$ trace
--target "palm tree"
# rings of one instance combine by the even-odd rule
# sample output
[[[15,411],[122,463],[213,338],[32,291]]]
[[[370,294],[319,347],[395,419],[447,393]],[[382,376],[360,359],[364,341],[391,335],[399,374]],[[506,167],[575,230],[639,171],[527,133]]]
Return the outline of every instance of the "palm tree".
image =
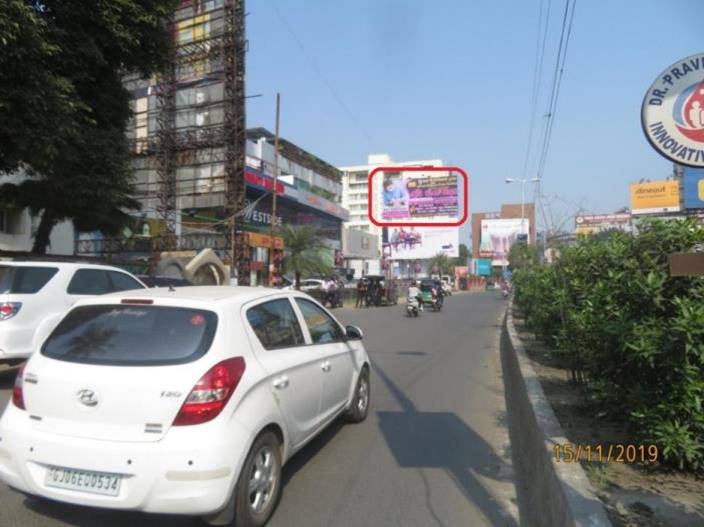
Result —
[[[321,273],[329,273],[330,269],[323,258],[322,251],[327,248],[319,231],[315,225],[304,225],[298,226],[286,225],[281,228],[285,246],[284,265],[286,272],[293,272],[295,276],[295,288],[300,289],[300,279],[302,274]]]
[[[446,275],[454,273],[454,266],[453,262],[447,255],[442,253],[439,253],[434,256],[428,260],[427,268],[432,275],[434,267],[438,269],[438,274],[442,275]]]

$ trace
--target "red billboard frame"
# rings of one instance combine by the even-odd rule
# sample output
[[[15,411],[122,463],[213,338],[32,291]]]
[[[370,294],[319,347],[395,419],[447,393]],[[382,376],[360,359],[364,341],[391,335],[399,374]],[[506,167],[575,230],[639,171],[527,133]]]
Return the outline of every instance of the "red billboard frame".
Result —
[[[368,177],[368,217],[373,224],[380,227],[459,227],[467,221],[469,210],[469,176],[464,170],[458,167],[412,166],[388,166],[384,167],[378,167],[371,171]],[[374,218],[372,214],[373,192],[373,177],[380,172],[457,172],[464,180],[464,188],[462,200],[463,206],[463,216],[456,222],[381,222]]]

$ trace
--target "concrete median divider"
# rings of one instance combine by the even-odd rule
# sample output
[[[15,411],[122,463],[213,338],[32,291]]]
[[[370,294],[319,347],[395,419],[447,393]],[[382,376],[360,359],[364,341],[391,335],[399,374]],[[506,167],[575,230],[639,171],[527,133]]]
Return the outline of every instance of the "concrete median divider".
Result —
[[[547,527],[608,527],[612,525],[600,500],[579,463],[558,462],[554,455],[554,447],[568,442],[538,379],[514,326],[511,302],[507,310],[502,327],[501,344],[501,358],[504,377],[512,456],[516,473],[521,513],[521,525]]]

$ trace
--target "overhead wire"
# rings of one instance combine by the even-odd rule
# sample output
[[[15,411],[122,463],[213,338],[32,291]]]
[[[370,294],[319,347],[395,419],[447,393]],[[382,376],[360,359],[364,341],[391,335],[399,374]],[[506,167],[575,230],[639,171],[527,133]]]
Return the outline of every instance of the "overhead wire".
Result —
[[[530,156],[532,149],[533,139],[538,101],[542,83],[542,72],[547,38],[549,26],[549,22],[552,0],[548,0],[547,8],[545,16],[545,26],[543,29],[543,12],[544,0],[540,1],[538,24],[538,30],[536,40],[536,53],[533,72],[531,107],[528,138],[523,168],[523,179],[527,177]],[[542,36],[542,47],[541,44],[541,34]]]
[[[307,50],[305,46],[294,30],[292,26],[277,5],[275,0],[271,0],[270,3],[277,16],[291,37],[297,45],[319,79],[326,87],[333,98],[352,121],[361,133],[374,149],[381,150],[379,144],[375,139],[362,125],[360,121],[343,100],[339,93],[332,83],[322,71],[317,61]]]
[[[534,201],[538,201],[539,208],[544,209],[543,196],[541,192],[541,188],[545,167],[549,152],[563,75],[573,24],[576,5],[576,0],[566,0],[563,16],[558,47],[549,100],[543,130],[542,142],[539,151],[538,163],[536,169],[536,175],[538,181],[534,189]],[[543,209],[544,228],[550,229],[551,227],[548,223]]]

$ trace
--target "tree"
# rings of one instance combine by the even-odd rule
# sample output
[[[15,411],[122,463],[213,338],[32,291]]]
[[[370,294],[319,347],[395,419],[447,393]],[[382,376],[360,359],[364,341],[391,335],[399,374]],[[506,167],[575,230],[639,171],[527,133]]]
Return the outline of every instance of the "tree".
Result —
[[[131,116],[130,95],[121,83],[124,74],[134,72],[147,76],[166,64],[171,38],[165,22],[177,4],[174,0],[114,0],[110,2],[85,2],[81,0],[0,0],[0,120],[0,172],[7,173],[20,169],[30,178],[18,185],[7,183],[0,187],[0,200],[8,204],[28,208],[35,214],[41,213],[41,220],[34,237],[33,252],[45,253],[52,227],[59,221],[71,219],[79,229],[115,233],[128,218],[122,210],[138,208],[138,203],[131,197],[133,193],[126,126]]]
[[[467,266],[468,261],[471,256],[471,254],[468,248],[465,244],[459,244],[459,255],[456,261],[455,265],[460,266]]]
[[[512,245],[509,251],[508,258],[509,266],[512,271],[514,271],[535,265],[539,263],[538,249],[535,246],[524,243],[517,242]]]
[[[434,256],[428,260],[428,264],[427,266],[430,273],[435,273],[434,269],[438,268],[438,274],[453,274],[454,270],[454,265],[453,261],[446,255],[442,253],[439,253]]]
[[[327,248],[319,231],[315,225],[283,225],[282,232],[285,246],[284,265],[286,272],[293,272],[295,277],[295,288],[300,289],[300,279],[302,274],[322,273],[327,274],[331,271],[320,253]]]

